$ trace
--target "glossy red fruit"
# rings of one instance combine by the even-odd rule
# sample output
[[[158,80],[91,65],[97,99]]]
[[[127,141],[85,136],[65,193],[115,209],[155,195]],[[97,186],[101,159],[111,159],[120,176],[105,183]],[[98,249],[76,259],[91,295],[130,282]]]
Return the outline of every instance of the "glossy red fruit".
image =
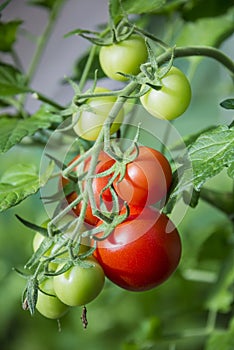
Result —
[[[119,183],[117,178],[114,183],[114,188],[119,196],[130,205],[135,205],[140,206],[151,205],[163,199],[167,193],[172,181],[172,172],[171,167],[166,157],[160,152],[154,149],[140,145],[139,150],[139,154],[137,158],[131,162],[127,164],[124,178]]]
[[[151,289],[159,285],[170,277],[177,267],[179,263],[181,255],[181,242],[179,234],[174,225],[168,217],[155,209],[148,207],[144,208],[138,207],[131,207],[129,216],[124,222],[117,226],[107,239],[98,242],[94,255],[102,267],[106,276],[114,283],[127,290],[134,291],[143,291]]]

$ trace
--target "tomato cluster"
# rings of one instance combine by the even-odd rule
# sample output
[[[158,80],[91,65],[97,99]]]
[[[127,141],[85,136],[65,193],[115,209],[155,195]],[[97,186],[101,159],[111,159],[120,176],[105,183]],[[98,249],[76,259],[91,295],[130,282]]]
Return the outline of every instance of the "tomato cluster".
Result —
[[[166,157],[156,149],[138,145],[136,153],[128,154],[127,158],[111,157],[102,150],[98,155],[95,169],[91,168],[92,157],[85,157],[82,161],[79,154],[70,163],[66,178],[61,176],[59,188],[64,190],[65,207],[69,204],[74,216],[82,217],[85,231],[91,231],[87,249],[93,248],[80,260],[73,256],[73,264],[64,270],[65,263],[58,264],[52,261],[48,262],[50,270],[55,271],[54,275],[43,280],[40,285],[36,307],[40,313],[49,318],[59,318],[72,306],[84,305],[95,299],[101,291],[104,285],[105,276],[116,285],[131,291],[144,291],[154,288],[168,279],[178,266],[181,255],[181,241],[178,231],[170,219],[160,211],[165,203],[172,180],[172,172],[170,164]],[[136,84],[142,106],[152,115],[161,119],[173,120],[185,112],[190,102],[191,96],[190,85],[184,73],[173,66],[162,76],[155,76],[151,83],[145,78],[140,80],[143,73],[142,65],[146,63],[148,56],[148,50],[142,36],[132,34],[128,39],[101,47],[99,58],[102,69],[109,78],[124,81],[135,76],[133,80],[141,85]],[[118,96],[107,89],[96,87],[93,92],[99,96],[85,97],[72,117],[72,128],[78,136],[88,141],[103,140],[103,125],[112,112]],[[119,130],[123,119],[123,111],[121,108],[114,116],[109,124],[109,136]],[[43,237],[37,234],[34,240],[34,251],[43,243]],[[52,254],[56,247],[52,246],[44,255],[45,259]],[[60,256],[67,262],[70,258],[68,252]],[[80,253],[86,248],[81,244]],[[113,221],[120,216],[124,220]],[[91,169],[92,182],[88,176]],[[115,221],[116,225],[110,226]],[[80,196],[84,192],[86,196]]]
[[[51,319],[60,319],[69,309],[69,307],[79,306],[83,306],[92,301],[98,296],[104,287],[105,277],[104,272],[101,266],[93,256],[86,257],[88,258],[81,259],[80,264],[76,264],[72,265],[61,273],[65,263],[50,262],[48,266],[51,276],[44,278],[39,285],[38,297],[36,305],[36,309],[44,316]],[[33,248],[35,253],[39,249],[45,238],[42,234],[36,231],[33,241]],[[88,239],[83,238],[79,250],[79,257],[90,249]],[[53,255],[58,247],[58,244],[54,244],[44,253],[43,260]],[[63,232],[63,238],[65,239],[71,237],[74,232],[74,227],[71,227]],[[66,261],[70,260],[68,252],[66,252],[58,256]],[[62,223],[71,222],[75,217],[69,214]],[[46,227],[48,222],[44,222],[41,227]],[[86,227],[82,227],[80,231],[86,230]]]
[[[166,157],[157,150],[143,146],[139,146],[137,155],[134,160],[127,163],[124,176],[114,176],[111,188],[115,191],[119,204],[119,215],[126,213],[128,207],[129,213],[126,219],[113,230],[105,240],[99,240],[104,232],[99,232],[93,239],[93,245],[96,240],[96,249],[93,255],[101,266],[105,274],[112,282],[125,289],[135,291],[141,291],[151,289],[166,280],[174,271],[179,263],[181,252],[181,241],[177,230],[168,217],[156,209],[152,205],[161,201],[165,200],[172,180],[172,173],[170,165]],[[112,191],[108,188],[102,191],[114,174],[110,172],[102,177],[94,177],[92,185],[94,197],[97,208],[100,208],[100,201],[105,204],[110,213],[113,205]],[[115,169],[116,161],[108,156],[105,152],[100,151],[95,173],[99,175],[109,169]],[[101,228],[103,221],[93,213],[89,202],[84,219],[88,224]],[[66,196],[69,203],[77,197],[77,193],[73,192]],[[81,206],[77,205],[73,209],[76,215],[80,214]],[[85,163],[85,170],[89,168],[90,158]],[[64,178],[62,185],[66,186],[69,180]],[[72,169],[79,175],[79,168]]]
[[[166,74],[162,77],[158,76],[158,81],[160,81],[161,85],[155,84],[154,80],[143,83],[141,89],[142,94],[140,101],[143,107],[153,116],[160,119],[172,120],[182,115],[189,106],[191,98],[191,86],[185,74],[179,69],[173,66],[172,66]],[[137,75],[141,69],[141,65],[147,63],[148,53],[144,39],[140,35],[133,34],[129,38],[122,41],[101,47],[99,56],[100,64],[107,77],[116,80],[126,80],[126,77]]]

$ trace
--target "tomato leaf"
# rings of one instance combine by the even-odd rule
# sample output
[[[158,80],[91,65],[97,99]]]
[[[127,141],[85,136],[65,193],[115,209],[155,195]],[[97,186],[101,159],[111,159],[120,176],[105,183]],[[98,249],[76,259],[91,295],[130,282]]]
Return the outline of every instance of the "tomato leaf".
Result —
[[[36,113],[29,118],[25,119],[22,119],[14,117],[2,117],[0,120],[1,137],[0,140],[0,153],[4,153],[16,144],[20,143],[23,138],[27,136],[31,136],[40,129],[46,129],[50,127],[53,123],[57,123],[61,121],[60,116],[55,113],[45,105],[40,108]]]
[[[204,133],[200,135],[197,139],[189,148],[188,152],[192,167],[193,171],[191,175],[191,169],[186,169],[183,175],[184,185],[184,189],[188,186],[193,185],[195,190],[199,191],[202,185],[210,178],[216,175],[222,171],[226,167],[233,167],[234,157],[234,128],[228,128],[228,126],[222,125],[224,126],[219,126],[213,130]]]
[[[20,71],[11,65],[0,62],[0,96],[14,95],[31,91],[29,87],[26,86],[26,79]]]
[[[190,161],[186,161],[183,165],[178,168],[173,177],[173,183],[170,190],[169,199],[165,209],[167,213],[171,211],[176,203],[175,198],[179,198],[183,196],[186,202],[189,203],[193,208],[198,202],[198,197],[201,188],[206,181],[218,174],[226,167],[228,176],[234,179],[234,127],[230,128],[225,125],[203,132],[194,142],[188,146],[188,157]],[[193,193],[192,198],[188,193]],[[189,201],[189,196],[191,197]]]
[[[10,52],[14,43],[15,43],[17,34],[18,28],[22,22],[21,20],[16,20],[14,21],[10,21],[5,23],[1,22],[0,23],[0,51],[9,52]]]
[[[3,211],[12,207],[18,204],[26,198],[31,195],[36,193],[48,180],[53,171],[54,165],[53,163],[50,163],[45,173],[40,177],[37,168],[32,164],[17,164],[7,169],[7,170],[2,176],[0,184],[0,211]]]

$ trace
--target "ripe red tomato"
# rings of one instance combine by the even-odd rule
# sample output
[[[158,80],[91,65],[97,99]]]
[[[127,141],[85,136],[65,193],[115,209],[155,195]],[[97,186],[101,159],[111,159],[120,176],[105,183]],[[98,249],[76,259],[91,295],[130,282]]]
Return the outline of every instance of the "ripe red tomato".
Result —
[[[108,182],[112,175],[108,175],[103,177],[98,178],[94,178],[92,185],[95,201],[99,209],[100,207],[100,193],[102,198],[102,199],[106,206],[109,211],[112,209],[113,202],[111,193],[109,188],[102,192],[102,189],[106,186]],[[101,151],[98,158],[98,162],[95,171],[96,175],[107,170],[115,163],[114,159],[110,158],[104,151]],[[100,219],[93,215],[92,210],[90,203],[88,203],[85,218],[85,222],[93,226],[95,226],[98,222]],[[65,197],[69,204],[77,198],[77,192],[73,192]],[[83,202],[79,202],[73,209],[74,213],[79,216]],[[84,171],[88,171],[90,163],[90,158],[85,162]],[[63,188],[70,180],[63,178],[62,182]],[[78,167],[75,167],[74,170],[78,175]],[[79,155],[73,159],[71,163],[79,157]]]
[[[133,291],[145,291],[153,288],[165,281],[175,270],[179,263],[181,255],[181,241],[178,231],[168,217],[155,209],[150,207],[130,207],[130,215],[126,220],[115,228],[115,229],[105,240],[97,242],[97,247],[94,253],[95,257],[103,268],[105,274],[112,282],[125,289]]]
[[[114,182],[114,187],[118,195],[130,205],[144,206],[153,204],[165,197],[171,184],[172,178],[172,172],[170,164],[164,155],[157,150],[143,146],[139,146],[139,155],[135,160],[127,164],[125,176],[119,183],[118,178]]]

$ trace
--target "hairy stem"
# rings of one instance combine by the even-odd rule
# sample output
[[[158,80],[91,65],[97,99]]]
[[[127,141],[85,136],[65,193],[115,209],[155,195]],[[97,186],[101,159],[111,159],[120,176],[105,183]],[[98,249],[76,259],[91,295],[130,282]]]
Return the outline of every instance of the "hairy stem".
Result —
[[[54,6],[51,11],[50,14],[47,25],[45,28],[44,32],[42,34],[38,39],[37,49],[36,50],[32,59],[30,66],[28,70],[27,79],[28,84],[30,84],[35,73],[43,53],[46,46],[50,37],[57,19],[60,13],[60,11],[62,7],[63,1],[60,0],[55,2]]]
[[[176,47],[174,50],[174,58],[188,57],[197,56],[203,56],[212,58],[216,60],[226,67],[233,75],[234,73],[234,62],[220,50],[213,47],[205,46],[190,46],[186,47]],[[164,63],[171,59],[171,50],[170,50],[158,56],[158,64],[162,65]]]

